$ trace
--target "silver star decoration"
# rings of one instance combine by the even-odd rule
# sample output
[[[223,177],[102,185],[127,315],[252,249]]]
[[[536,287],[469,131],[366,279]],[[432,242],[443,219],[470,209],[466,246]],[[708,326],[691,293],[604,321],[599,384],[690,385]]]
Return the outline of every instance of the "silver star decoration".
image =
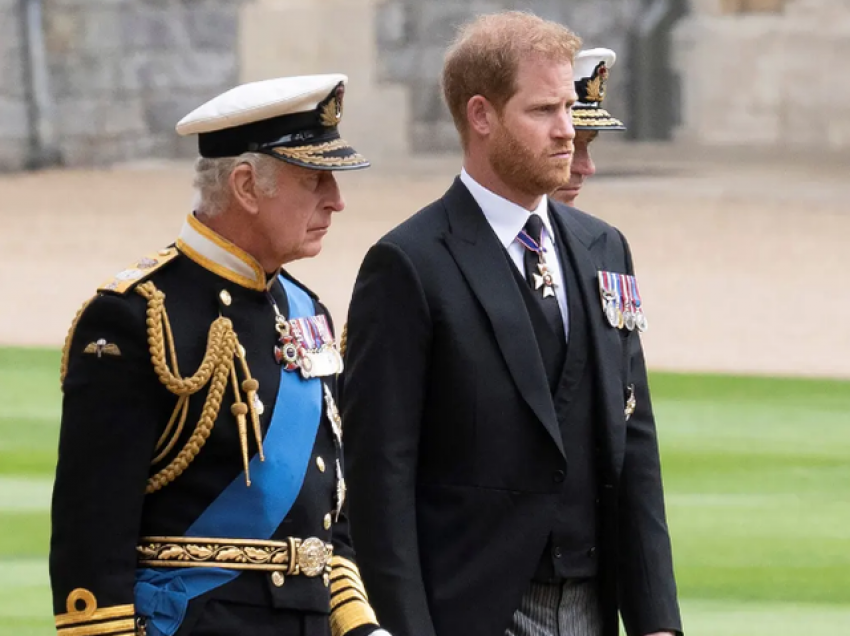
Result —
[[[535,290],[543,288],[542,294],[544,298],[555,295],[554,287],[556,286],[546,264],[544,263],[538,263],[538,269],[540,270],[540,274],[534,273],[533,276],[535,284]]]

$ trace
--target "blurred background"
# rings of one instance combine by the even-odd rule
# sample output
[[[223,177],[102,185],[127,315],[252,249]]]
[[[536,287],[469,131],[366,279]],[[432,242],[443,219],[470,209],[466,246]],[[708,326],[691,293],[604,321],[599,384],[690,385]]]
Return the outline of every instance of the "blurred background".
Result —
[[[173,241],[190,207],[195,140],[176,137],[174,123],[201,103],[237,83],[285,75],[330,72],[349,74],[342,134],[373,161],[373,169],[339,177],[348,207],[340,214],[320,256],[290,268],[326,301],[341,326],[361,256],[384,232],[443,193],[461,166],[456,134],[438,87],[443,52],[457,25],[479,13],[517,7],[565,23],[582,36],[586,45],[616,50],[605,106],[630,127],[626,133],[604,132],[592,147],[598,170],[578,200],[579,207],[618,226],[630,238],[650,327],[643,339],[650,367],[685,628],[688,635],[780,636],[810,632],[850,635],[850,294],[847,281],[850,208],[850,0],[0,0],[0,528],[0,636],[42,636],[53,632],[48,576],[49,508],[61,402],[58,380],[59,353],[71,318],[100,283],[132,261]]]

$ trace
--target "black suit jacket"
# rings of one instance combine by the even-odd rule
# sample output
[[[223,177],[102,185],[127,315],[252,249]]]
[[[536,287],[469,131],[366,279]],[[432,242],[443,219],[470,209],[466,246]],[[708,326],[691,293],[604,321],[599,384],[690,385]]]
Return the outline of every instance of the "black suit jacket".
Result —
[[[530,581],[551,529],[563,480],[569,476],[550,390],[527,312],[511,272],[513,266],[477,204],[458,179],[446,194],[382,238],[367,254],[358,277],[350,309],[343,404],[352,530],[366,589],[384,627],[396,636],[502,636]],[[604,319],[596,280],[598,270],[633,273],[627,242],[616,229],[575,209],[552,203],[549,210],[576,259],[580,289],[588,314],[595,371],[598,375],[602,448],[600,560],[606,634],[616,634],[618,609],[631,635],[681,628],[665,516],[656,436],[639,334],[611,328]],[[634,384],[638,408],[627,422],[624,412],[629,384]]]

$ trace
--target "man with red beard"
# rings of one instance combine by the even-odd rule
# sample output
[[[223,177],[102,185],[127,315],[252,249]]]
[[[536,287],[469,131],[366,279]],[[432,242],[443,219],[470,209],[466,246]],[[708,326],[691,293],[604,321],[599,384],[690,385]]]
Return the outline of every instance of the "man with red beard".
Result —
[[[625,131],[625,125],[601,107],[605,96],[605,85],[610,71],[616,60],[616,54],[611,49],[597,48],[578,52],[574,65],[575,84],[578,100],[573,109],[573,124],[576,132],[570,178],[567,184],[559,188],[551,195],[553,199],[569,206],[574,206],[577,197],[586,180],[597,172],[590,153],[590,144],[597,138],[600,131]]]
[[[358,276],[349,312],[343,411],[352,532],[365,587],[382,624],[396,636],[616,636],[620,615],[630,636],[672,634],[681,628],[665,513],[655,428],[638,330],[647,327],[624,236],[604,222],[550,200],[546,195],[568,181],[575,134],[570,113],[576,99],[572,62],[581,42],[569,29],[526,13],[507,12],[477,18],[462,29],[444,59],[443,90],[464,147],[463,170],[447,193],[390,232],[369,250]]]

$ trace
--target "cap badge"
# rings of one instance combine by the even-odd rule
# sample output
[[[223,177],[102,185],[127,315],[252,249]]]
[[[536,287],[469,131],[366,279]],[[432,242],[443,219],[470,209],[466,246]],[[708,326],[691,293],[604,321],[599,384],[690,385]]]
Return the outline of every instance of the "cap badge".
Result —
[[[605,94],[605,83],[608,77],[608,69],[605,61],[601,61],[595,68],[590,78],[584,78],[577,83],[577,87],[579,91],[579,101],[583,103],[600,103],[604,100]]]
[[[340,83],[335,89],[329,101],[321,107],[320,120],[321,124],[326,127],[334,127],[338,125],[342,119],[343,107],[343,100],[345,89],[344,84]]]

